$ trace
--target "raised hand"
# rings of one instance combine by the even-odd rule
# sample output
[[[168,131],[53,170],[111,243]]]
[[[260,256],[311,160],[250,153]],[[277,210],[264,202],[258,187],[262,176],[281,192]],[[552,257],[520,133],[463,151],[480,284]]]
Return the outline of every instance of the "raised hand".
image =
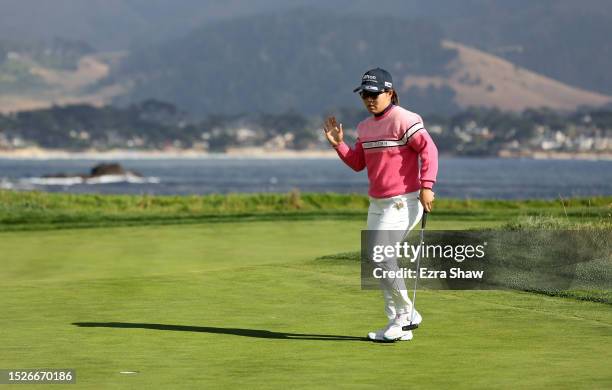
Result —
[[[326,119],[324,123],[324,131],[327,139],[332,146],[336,146],[340,144],[343,140],[343,129],[342,124],[338,124],[335,117],[331,116]]]

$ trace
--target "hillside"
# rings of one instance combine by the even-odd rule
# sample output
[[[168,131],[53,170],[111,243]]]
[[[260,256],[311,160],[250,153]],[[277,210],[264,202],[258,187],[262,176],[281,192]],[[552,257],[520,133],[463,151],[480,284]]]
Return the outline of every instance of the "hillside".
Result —
[[[134,87],[126,95],[117,97],[116,102],[124,103],[153,98],[170,101],[194,114],[273,112],[292,110],[307,114],[316,114],[338,107],[360,107],[359,102],[351,92],[363,71],[374,66],[387,67],[401,83],[401,99],[418,112],[451,114],[471,106],[483,106],[515,111],[533,107],[573,110],[580,106],[601,106],[612,100],[609,96],[576,88],[520,67],[501,58],[458,43],[443,40],[440,28],[434,24],[418,20],[391,19],[379,16],[364,17],[356,16],[339,18],[336,14],[323,14],[303,11],[298,24],[293,14],[281,13],[255,19],[249,18],[209,25],[168,43],[141,48],[133,52],[109,78],[110,83],[130,82]],[[379,42],[398,42],[391,51]],[[215,94],[201,92],[213,89]]]
[[[612,97],[573,87],[518,66],[498,57],[459,43],[444,40],[440,45],[440,53],[447,53],[451,60],[435,63],[436,74],[420,75],[404,70],[412,66],[403,58],[396,58],[394,71],[403,104],[418,112],[450,114],[471,106],[494,107],[504,110],[519,111],[529,108],[544,107],[561,110],[573,110],[581,106],[601,106],[612,101]],[[274,53],[295,50],[287,58],[299,58],[299,49],[270,45],[259,49],[271,57],[254,66],[252,73],[248,69],[231,71],[232,65],[249,63],[253,65],[253,54],[236,47],[236,58],[229,60],[224,71],[224,58],[207,59],[195,66],[188,65],[184,70],[189,54],[185,53],[182,61],[167,64],[162,61],[168,56],[161,54],[162,62],[147,64],[152,68],[167,69],[166,73],[177,75],[188,75],[193,78],[193,85],[184,81],[185,88],[177,91],[174,98],[182,109],[185,105],[192,112],[202,114],[213,113],[204,110],[203,97],[199,91],[217,83],[234,84],[236,89],[244,92],[231,96],[218,94],[226,103],[217,113],[228,107],[241,113],[248,112],[248,107],[255,108],[249,112],[280,112],[288,109],[313,114],[319,114],[334,105],[312,104],[318,101],[324,102],[328,94],[338,91],[335,107],[359,107],[350,90],[362,69],[354,69],[350,78],[342,69],[352,66],[343,61],[351,59],[343,54],[333,60],[340,62],[330,67],[336,72],[328,73],[329,83],[320,83],[317,77],[299,75],[308,63],[285,63],[286,72],[278,66],[266,71],[266,61],[281,62],[287,60]],[[148,69],[137,71],[141,58],[137,53],[120,67],[119,63],[126,53],[102,53],[82,56],[76,63],[75,69],[58,69],[45,66],[26,56],[13,59],[13,66],[18,66],[36,83],[22,84],[20,88],[0,90],[0,114],[60,105],[85,103],[100,106],[113,102],[131,102],[140,97],[145,100],[149,93],[153,96],[160,90],[160,96],[173,97],[165,91],[173,91],[177,80],[149,73]],[[368,45],[362,41],[344,43],[342,35],[332,44],[338,47]],[[311,52],[332,52],[324,44],[316,43],[307,49]],[[199,72],[199,66],[217,69],[210,76]],[[266,92],[257,88],[257,83],[277,86]],[[122,77],[116,76],[131,63],[134,69]],[[275,78],[279,72],[285,72],[283,86]],[[276,94],[284,86],[285,91],[280,100]],[[240,39],[233,43],[227,40],[229,44],[240,45]],[[113,77],[100,84],[110,73]],[[260,102],[268,102],[268,107],[261,106]],[[130,77],[141,80],[140,84]]]
[[[336,107],[359,106],[360,102],[352,90],[365,70],[377,66],[386,67],[396,75],[413,74],[433,76],[446,73],[446,66],[456,55],[455,50],[441,47],[441,32],[437,25],[423,21],[383,17],[342,16],[301,10],[298,17],[292,13],[273,13],[257,18],[246,18],[206,25],[181,38],[159,45],[144,46],[133,51],[107,81],[112,84],[129,82],[134,86],[127,95],[119,98],[115,102],[124,103],[152,98],[169,101],[194,114],[204,115],[212,113],[281,112],[292,110],[307,114],[317,114]],[[391,42],[403,37],[392,50],[380,42]],[[434,104],[433,100],[424,95],[423,104]],[[430,95],[439,100],[439,90]],[[445,94],[446,103],[450,103],[451,94]]]
[[[439,6],[432,16],[436,21],[442,22],[445,37],[502,57],[513,63],[573,86],[612,95],[612,74],[609,70],[612,66],[612,3],[608,0],[540,0],[536,1],[524,0],[483,0],[441,1],[432,1]]]
[[[255,2],[246,0],[216,1],[185,0],[55,0],[0,0],[0,38],[9,40],[26,41],[47,40],[54,37],[71,38],[78,37],[100,51],[128,50],[132,47],[163,42],[182,36],[196,28],[220,21],[231,23],[237,18],[257,19],[272,12],[286,13],[299,6],[324,15],[333,12],[340,15],[340,20],[349,15],[367,17],[392,17],[417,20],[438,25],[444,38],[463,43],[489,53],[500,56],[516,64],[570,85],[610,95],[612,91],[612,73],[608,71],[612,66],[612,39],[612,3],[608,0],[540,0],[536,2],[525,0],[429,0],[387,0],[379,2],[380,6],[371,7],[371,2],[364,0],[296,0],[289,2],[278,0],[259,0]],[[301,19],[300,11],[285,17]],[[404,36],[395,36],[391,42],[395,42]]]
[[[431,86],[451,88],[455,93],[454,101],[461,108],[472,106],[495,107],[505,110],[520,111],[528,108],[545,107],[561,110],[573,110],[582,105],[595,106],[601,106],[612,101],[612,97],[569,86],[558,81],[541,75],[518,66],[498,57],[455,42],[443,41],[443,47],[457,51],[458,56],[448,64],[449,72],[447,76],[407,76],[403,78],[403,86],[402,91],[408,91],[415,86],[422,88]]]
[[[20,50],[0,40],[0,113],[46,107],[55,104],[89,103],[98,106],[109,103],[127,104],[152,98],[171,102],[200,117],[213,113],[223,114],[294,111],[309,115],[344,107],[361,107],[351,90],[365,69],[375,66],[387,67],[403,85],[400,89],[402,101],[418,112],[451,114],[472,105],[514,110],[535,107],[572,110],[581,105],[599,106],[609,101],[609,96],[571,86],[508,61],[510,56],[520,61],[517,51],[538,49],[523,44],[526,38],[509,31],[505,34],[483,34],[477,45],[489,49],[489,53],[445,38],[451,30],[468,43],[475,38],[460,28],[461,23],[476,22],[479,14],[487,15],[485,26],[491,26],[502,10],[511,11],[513,7],[490,2],[490,7],[471,16],[464,13],[476,7],[478,0],[465,1],[465,9],[454,7],[440,9],[441,2],[407,15],[399,4],[397,17],[390,18],[379,10],[366,17],[356,9],[345,12],[324,12],[319,8],[303,8],[296,11],[281,11],[235,18],[234,8],[240,1],[215,8],[210,5],[196,9],[185,24],[196,24],[203,9],[215,9],[209,15],[211,22],[206,22],[187,34],[174,33],[175,38],[159,43],[165,28],[171,28],[173,18],[184,13],[189,1],[183,0],[168,15],[155,38],[139,41],[130,51],[109,53],[94,52],[84,41],[59,40],[63,45],[57,56],[48,57],[42,42],[35,45],[36,49]],[[518,12],[528,20],[538,14],[544,23],[534,36],[534,41],[549,28],[556,28],[555,18],[569,13],[576,7],[561,1],[550,8],[551,15],[542,15],[542,6],[524,7]],[[99,17],[103,21],[128,2],[134,15],[143,12],[141,0],[126,2],[113,0]],[[155,0],[142,22],[151,23],[172,7],[161,0]],[[585,45],[581,43],[590,30],[585,28],[567,50],[585,51]],[[600,55],[582,63],[584,68],[605,62],[606,56]],[[603,87],[610,72],[583,72],[586,76],[599,77]],[[122,18],[110,24],[121,30],[122,23],[135,16],[126,11]],[[517,26],[516,15],[512,12],[505,25]],[[458,18],[436,23],[436,19],[457,13]],[[59,0],[58,7],[69,8],[74,0]],[[32,0],[27,0],[15,9],[23,13]],[[592,3],[586,3],[584,14],[592,15]],[[238,15],[256,11],[256,7],[245,7]],[[549,63],[551,69],[559,64],[551,53]],[[564,58],[565,69],[574,66],[571,58]],[[75,16],[82,11],[79,5],[69,11]],[[601,17],[605,19],[610,15],[603,7]],[[6,8],[7,1],[0,0],[0,9]],[[95,0],[90,6],[94,9],[100,5]],[[428,14],[431,19],[413,17]]]
[[[0,67],[0,113],[5,113],[51,107],[53,105],[62,105],[83,103],[101,106],[108,103],[115,97],[125,92],[125,87],[118,85],[109,85],[102,87],[95,87],[96,83],[109,74],[112,64],[116,64],[122,53],[102,53],[82,56],[75,63],[75,69],[58,69],[46,66],[25,55],[16,55],[10,61],[10,65],[5,64]],[[16,69],[22,79],[15,80]]]

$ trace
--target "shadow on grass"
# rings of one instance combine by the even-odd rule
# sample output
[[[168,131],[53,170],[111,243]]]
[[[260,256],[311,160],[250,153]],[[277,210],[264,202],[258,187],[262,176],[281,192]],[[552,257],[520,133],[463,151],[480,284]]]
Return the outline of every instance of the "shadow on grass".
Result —
[[[364,337],[334,335],[312,334],[288,333],[254,329],[228,328],[177,325],[142,323],[104,322],[76,322],[71,324],[81,327],[95,327],[137,329],[147,329],[173,331],[196,332],[233,335],[258,338],[273,339],[300,340],[319,340],[342,341],[369,341]]]

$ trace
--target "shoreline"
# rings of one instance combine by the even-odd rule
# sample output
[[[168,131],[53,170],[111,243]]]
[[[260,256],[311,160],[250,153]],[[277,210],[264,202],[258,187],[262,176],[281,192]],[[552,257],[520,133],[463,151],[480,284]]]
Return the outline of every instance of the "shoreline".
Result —
[[[520,152],[500,151],[496,157],[501,158],[529,158],[537,160],[583,160],[604,161],[608,161],[612,160],[612,153],[608,152],[599,153],[579,152],[572,153],[570,152],[550,152],[544,151]]]
[[[0,159],[21,160],[58,160],[65,159],[106,160],[165,159],[238,159],[242,158],[255,159],[334,159],[338,157],[334,150],[280,150],[274,151],[261,148],[230,148],[224,153],[211,153],[199,150],[190,149],[144,150],[113,149],[108,151],[88,150],[77,152],[72,152],[60,149],[46,149],[34,147],[6,150],[0,150]],[[501,158],[505,159],[522,158],[541,160],[579,160],[612,161],[612,153],[591,153],[545,152],[541,151],[529,152],[516,152],[502,151],[498,155],[482,156],[473,156],[441,155],[441,157],[472,158]]]
[[[28,148],[9,150],[0,150],[0,159],[29,160],[68,159],[101,160],[116,159],[123,160],[146,159],[216,159],[239,158],[285,159],[310,158],[308,159],[337,158],[336,152],[332,150],[315,150],[299,151],[293,150],[271,151],[260,148],[253,148],[231,149],[224,153],[211,153],[203,151],[190,149],[173,150],[138,150],[114,149],[106,151],[90,150],[79,152],[73,152],[58,149]]]

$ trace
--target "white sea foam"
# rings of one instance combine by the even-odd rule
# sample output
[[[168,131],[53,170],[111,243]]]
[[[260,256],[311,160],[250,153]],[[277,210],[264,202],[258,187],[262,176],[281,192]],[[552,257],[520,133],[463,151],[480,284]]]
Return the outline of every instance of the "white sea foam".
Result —
[[[129,173],[124,175],[104,175],[96,177],[86,179],[84,184],[98,184],[119,183],[124,182],[136,184],[152,183],[153,184],[159,183],[159,178],[155,177],[141,177]]]
[[[76,176],[78,177],[48,177],[50,178],[40,177],[28,178],[20,179],[19,182],[21,184],[46,185],[50,185],[69,186],[77,184],[81,184],[84,182],[83,178]]]
[[[4,178],[0,178],[0,189],[9,189],[9,190],[14,188],[14,184],[8,180]]]
[[[38,186],[69,186],[81,184],[91,185],[102,184],[127,183],[134,184],[156,184],[160,182],[159,178],[155,177],[142,177],[131,174],[126,174],[122,175],[105,175],[88,178],[84,178],[79,176],[67,177],[37,177],[20,179],[16,182],[12,182],[3,178],[0,184],[0,188],[9,189],[17,188],[24,189],[27,187]]]

